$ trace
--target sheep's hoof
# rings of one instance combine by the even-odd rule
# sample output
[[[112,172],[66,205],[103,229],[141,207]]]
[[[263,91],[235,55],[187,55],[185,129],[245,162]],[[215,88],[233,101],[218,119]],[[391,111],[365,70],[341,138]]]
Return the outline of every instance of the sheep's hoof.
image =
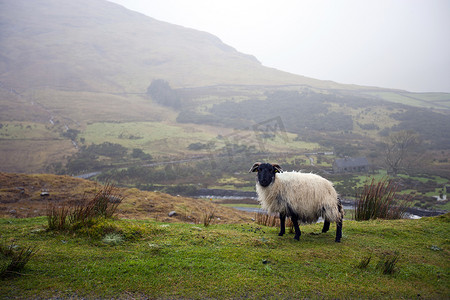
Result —
[[[336,243],[340,243],[342,241],[340,239],[336,239],[335,241]]]
[[[294,239],[298,241],[299,241],[300,236],[295,236]]]
[[[283,236],[285,234],[281,232],[277,235],[279,236]]]

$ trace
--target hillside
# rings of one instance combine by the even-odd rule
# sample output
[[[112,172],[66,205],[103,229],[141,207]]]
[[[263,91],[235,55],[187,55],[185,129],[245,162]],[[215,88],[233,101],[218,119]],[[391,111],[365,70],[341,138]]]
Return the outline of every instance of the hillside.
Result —
[[[154,181],[141,183],[152,186],[185,184],[200,185],[213,185],[230,180],[230,175],[221,164],[222,175],[212,166],[226,157],[246,156],[242,165],[227,168],[241,171],[256,158],[301,162],[295,168],[304,168],[309,160],[304,153],[334,152],[336,157],[349,156],[369,156],[376,167],[383,167],[383,142],[390,133],[405,130],[415,131],[421,138],[426,152],[420,160],[427,167],[418,171],[448,177],[448,170],[450,93],[411,93],[404,91],[348,85],[308,78],[265,67],[252,56],[240,53],[211,34],[162,22],[102,0],[59,1],[55,0],[19,1],[0,0],[0,171],[29,173],[42,172],[75,175],[90,172],[106,172],[153,165],[152,172],[166,172]],[[169,177],[172,172],[167,163],[205,159],[212,163],[192,175],[181,178]],[[172,94],[177,96],[177,106],[169,105],[148,93],[148,87],[156,80],[166,81]],[[330,167],[333,157],[321,159],[323,166]],[[202,173],[203,179],[197,182],[197,173]],[[213,182],[208,174],[217,174]],[[188,168],[199,169],[191,164]]]
[[[60,176],[48,174],[17,174],[0,172],[0,218],[11,217],[21,218],[28,217],[45,216],[47,208],[51,205],[75,205],[91,199],[101,189],[101,185],[91,181],[65,176]],[[118,209],[118,214],[120,218],[147,219],[153,219],[166,222],[177,222],[202,223],[203,215],[213,209],[215,217],[214,223],[232,223],[249,221],[253,215],[230,208],[211,203],[207,200],[182,197],[176,197],[157,192],[142,191],[135,189],[119,189],[118,194],[124,198]],[[174,210],[177,214],[169,218],[168,213]],[[48,192],[50,196],[41,196],[42,191]]]
[[[0,82],[19,91],[48,88],[53,89],[102,92],[143,92],[154,78],[169,79],[174,86],[199,86],[219,84],[309,84],[317,86],[339,88],[337,84],[303,77],[264,67],[252,56],[240,53],[210,34],[162,22],[126,9],[118,5],[102,0],[84,0],[70,1],[42,0],[30,2],[25,0],[13,1],[1,0],[0,5],[0,16],[2,23],[0,30],[1,43],[0,50]]]

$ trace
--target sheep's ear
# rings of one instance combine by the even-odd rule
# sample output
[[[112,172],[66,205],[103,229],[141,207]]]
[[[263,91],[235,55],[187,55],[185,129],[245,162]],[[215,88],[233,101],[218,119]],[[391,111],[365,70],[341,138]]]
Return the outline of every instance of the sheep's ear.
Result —
[[[249,171],[249,173],[252,172],[257,172],[258,168],[259,167],[261,163],[257,162],[258,163],[255,163]]]
[[[274,164],[272,165],[275,169],[276,174],[278,171],[278,173],[282,173],[283,171],[283,169],[278,164]]]

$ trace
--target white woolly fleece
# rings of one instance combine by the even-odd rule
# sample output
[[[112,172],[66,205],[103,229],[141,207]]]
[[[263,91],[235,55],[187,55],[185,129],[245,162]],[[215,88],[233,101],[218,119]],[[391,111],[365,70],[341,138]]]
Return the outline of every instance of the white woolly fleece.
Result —
[[[271,213],[285,213],[289,215],[288,205],[299,217],[299,221],[306,223],[316,222],[320,216],[331,222],[337,222],[343,219],[343,210],[338,203],[338,196],[331,182],[320,176],[312,173],[288,172],[276,173],[274,181],[268,187],[262,187],[257,181],[256,189],[261,207]]]

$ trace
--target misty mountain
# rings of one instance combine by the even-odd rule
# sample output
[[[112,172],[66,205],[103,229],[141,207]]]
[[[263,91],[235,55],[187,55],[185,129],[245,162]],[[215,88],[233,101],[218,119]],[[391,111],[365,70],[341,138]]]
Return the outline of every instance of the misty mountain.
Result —
[[[339,87],[335,83],[317,80],[291,74],[262,66],[255,57],[241,53],[221,42],[219,38],[208,33],[162,22],[104,0],[78,0],[74,1],[46,0],[0,0],[0,80],[5,85],[19,89],[27,89],[47,87],[72,90],[126,92],[143,92],[154,78],[165,78],[176,87],[202,86],[220,84],[307,84],[322,87]]]
[[[260,137],[266,138],[272,152],[298,152],[301,147],[325,147],[324,149],[345,149],[339,152],[345,156],[359,151],[365,154],[380,153],[381,133],[388,134],[393,130],[413,130],[421,135],[433,149],[446,149],[449,143],[448,116],[450,105],[450,93],[410,93],[406,91],[341,84],[296,75],[263,66],[254,56],[241,53],[211,34],[163,22],[103,0],[0,0],[0,140],[0,167],[5,171],[23,172],[55,170],[92,145],[122,146],[129,152],[141,153],[164,158],[182,158],[200,154],[197,150],[224,141],[223,136],[238,129],[244,131],[268,120],[279,120],[289,135],[291,143],[280,143],[270,134],[249,132],[253,137],[254,146],[247,139],[241,148],[257,147]],[[149,93],[154,82],[163,82],[173,101],[169,103]],[[131,158],[124,154],[124,164]],[[93,167],[93,161],[82,161]]]

